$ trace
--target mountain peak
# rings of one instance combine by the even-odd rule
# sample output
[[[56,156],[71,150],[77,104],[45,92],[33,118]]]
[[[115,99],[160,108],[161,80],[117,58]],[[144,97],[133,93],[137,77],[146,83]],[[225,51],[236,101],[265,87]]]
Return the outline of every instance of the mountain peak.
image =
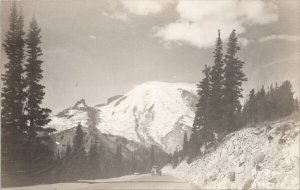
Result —
[[[130,91],[117,99],[104,106],[97,109],[101,112],[101,122],[96,126],[104,133],[109,133],[113,135],[122,136],[128,139],[149,144],[159,145],[163,149],[168,152],[173,152],[176,148],[181,146],[184,130],[190,130],[194,115],[194,108],[198,98],[195,85],[186,83],[172,83],[156,81],[149,81],[136,86]]]
[[[171,82],[153,81],[149,81],[147,82],[146,82],[136,86],[135,87],[134,89],[155,89],[160,88],[158,89],[173,88],[185,88],[190,90],[194,90],[195,89],[195,85],[190,83],[177,82],[175,83]]]
[[[82,100],[77,101],[73,107],[74,108],[84,108],[88,107],[88,106],[85,101],[85,99],[80,99]]]

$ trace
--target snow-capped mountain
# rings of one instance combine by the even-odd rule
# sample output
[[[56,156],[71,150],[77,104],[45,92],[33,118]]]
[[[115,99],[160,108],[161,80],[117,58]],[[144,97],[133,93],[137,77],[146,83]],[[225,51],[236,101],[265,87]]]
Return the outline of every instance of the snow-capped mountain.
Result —
[[[128,139],[137,141],[148,144],[155,144],[160,146],[168,152],[174,151],[178,146],[181,147],[184,131],[189,129],[192,124],[194,113],[194,107],[197,101],[196,90],[195,86],[191,84],[177,83],[148,82],[134,88],[134,89],[123,96],[116,99],[105,106],[99,108],[95,107],[101,112],[101,122],[98,123],[97,128],[103,132],[115,135],[123,136]]]
[[[181,148],[183,139],[184,131],[190,132],[190,127],[192,124],[195,108],[198,98],[196,94],[196,86],[192,84],[180,83],[148,82],[136,87],[125,95],[120,95],[109,98],[106,104],[99,104],[94,107],[87,106],[84,100],[79,101],[72,107],[66,109],[53,117],[49,125],[59,131],[65,130],[74,127],[80,122],[84,126],[95,126],[103,133],[120,136],[122,136],[128,139],[150,145],[152,144],[159,146],[168,152],[172,152],[177,148]]]

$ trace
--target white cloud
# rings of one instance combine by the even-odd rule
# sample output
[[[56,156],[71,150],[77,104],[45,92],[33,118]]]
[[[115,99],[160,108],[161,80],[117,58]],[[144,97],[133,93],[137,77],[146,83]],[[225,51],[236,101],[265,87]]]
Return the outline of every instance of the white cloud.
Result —
[[[270,1],[268,2],[256,0],[250,1],[229,0],[225,1],[213,1],[209,0],[195,1],[189,1],[179,0],[176,10],[179,15],[179,19],[158,29],[155,35],[163,38],[165,42],[171,41],[184,42],[199,48],[206,48],[210,47],[214,44],[218,29],[221,29],[222,36],[227,38],[232,29],[236,29],[237,33],[240,34],[246,32],[247,26],[258,24],[256,25],[270,23],[276,21],[278,17],[276,13],[277,7]],[[247,38],[240,41],[242,45],[246,45],[248,42]]]
[[[140,16],[145,16],[157,14],[163,11],[166,6],[170,1],[171,0],[118,0],[114,1],[109,1],[109,12],[102,12],[103,15],[110,18],[124,21],[128,19],[128,13],[134,14]]]
[[[134,14],[141,16],[144,16],[156,14],[160,13],[165,7],[169,1],[165,0],[160,0],[162,1],[156,0],[123,0],[121,2],[126,10],[131,13]]]
[[[120,20],[124,21],[128,19],[128,17],[126,13],[122,12],[116,12],[110,13],[106,12],[102,12],[102,16],[103,15],[112,19]]]
[[[89,35],[89,39],[94,40],[92,39],[96,39],[96,36],[92,35]]]
[[[263,37],[258,40],[258,42],[265,42],[271,40],[280,40],[295,41],[300,41],[300,36],[296,36],[290,35],[280,34],[282,35],[272,35]]]

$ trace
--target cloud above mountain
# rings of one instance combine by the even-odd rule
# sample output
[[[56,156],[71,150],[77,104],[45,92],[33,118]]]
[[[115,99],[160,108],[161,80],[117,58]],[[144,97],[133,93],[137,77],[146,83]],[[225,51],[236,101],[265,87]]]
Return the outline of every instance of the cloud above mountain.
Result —
[[[108,1],[109,7],[109,11],[105,11],[101,14],[112,19],[121,20],[125,21],[128,19],[128,15],[131,14],[139,16],[145,16],[154,15],[160,13],[165,9],[166,5],[170,3],[172,1],[168,0],[159,1],[155,0],[117,0],[113,1]]]
[[[156,14],[162,12],[163,10],[170,1],[166,0],[164,1],[146,0],[123,0],[125,1],[121,1],[121,2],[126,10],[131,13],[134,14],[142,16],[144,16]]]
[[[164,47],[170,47],[170,43],[180,44],[184,43],[199,48],[208,48],[212,47],[215,41],[217,29],[221,29],[223,38],[227,38],[232,29],[236,29],[237,33],[240,34],[246,33],[248,28],[254,25],[263,25],[278,21],[278,6],[272,1],[264,1],[260,0],[244,1],[237,0],[215,1],[208,0],[194,1],[188,1],[184,0],[172,1],[166,0],[162,1],[152,0],[122,0],[120,1],[110,1],[110,13],[104,11],[103,15],[115,19],[126,21],[130,14],[142,17],[150,16],[163,13],[168,5],[174,4],[176,15],[177,13],[177,18],[172,18],[175,20],[161,26],[153,26],[153,35],[162,39]],[[240,44],[246,46],[252,39],[240,38]]]
[[[294,41],[300,41],[300,36],[298,35],[299,36],[293,35],[288,35],[283,34],[279,35],[271,35],[263,37],[258,40],[258,42],[264,42],[272,40],[285,40],[293,42]]]
[[[208,48],[213,45],[216,37],[216,31],[221,28],[222,36],[227,37],[234,27],[236,29],[238,34],[246,33],[247,27],[254,25],[262,25],[277,21],[278,17],[277,12],[277,7],[274,3],[265,1],[240,1],[236,0],[226,1],[210,1],[206,0],[204,1],[179,1],[176,7],[176,10],[179,16],[177,20],[164,26],[158,28],[155,35],[162,38],[164,42],[183,42],[199,48]],[[243,43],[247,43],[246,38]]]

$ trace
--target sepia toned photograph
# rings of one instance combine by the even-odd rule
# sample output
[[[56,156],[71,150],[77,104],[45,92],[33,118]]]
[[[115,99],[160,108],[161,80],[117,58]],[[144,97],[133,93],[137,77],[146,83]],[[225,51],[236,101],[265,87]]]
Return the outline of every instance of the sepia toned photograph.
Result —
[[[190,190],[219,189],[300,189],[299,162],[300,115],[299,111],[300,83],[300,0],[0,0],[1,64],[1,189],[8,190]]]

